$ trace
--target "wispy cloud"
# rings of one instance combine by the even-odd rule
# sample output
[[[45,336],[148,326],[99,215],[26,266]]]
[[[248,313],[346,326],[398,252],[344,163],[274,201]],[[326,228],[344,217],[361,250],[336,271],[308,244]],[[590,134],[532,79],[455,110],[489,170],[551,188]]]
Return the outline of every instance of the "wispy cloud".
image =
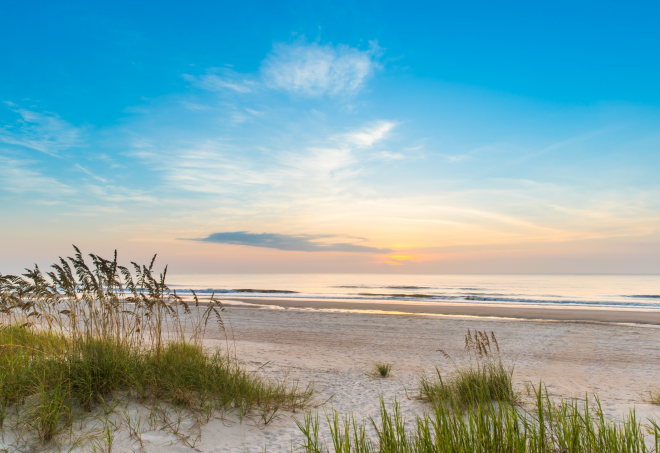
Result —
[[[181,105],[182,105],[188,110],[197,111],[201,111],[210,110],[211,108],[209,106],[187,101],[181,101]]]
[[[77,163],[73,165],[75,166],[74,167],[91,177],[103,183],[107,183],[107,179],[100,177],[96,175],[86,168],[81,165]]]
[[[157,198],[142,190],[131,189],[120,186],[105,184],[101,186],[92,184],[90,184],[85,187],[86,192],[98,199],[104,200],[108,202],[116,203],[133,202],[141,204],[147,203],[154,204],[160,202]]]
[[[330,146],[317,146],[305,141],[283,148],[275,146],[270,141],[249,148],[237,141],[217,138],[170,148],[148,140],[136,139],[131,154],[160,169],[169,185],[178,190],[211,194],[242,194],[243,199],[276,200],[308,199],[314,195],[329,196],[346,191],[373,157],[359,152],[365,147],[387,138],[387,133],[396,123],[379,121],[350,131],[330,134],[322,141]],[[386,158],[399,158],[389,154]],[[301,197],[302,189],[306,197]]]
[[[347,134],[342,138],[350,144],[362,148],[368,148],[374,145],[378,141],[383,140],[387,135],[396,125],[396,123],[391,121],[379,121],[372,125],[355,130]]]
[[[71,125],[56,114],[44,112],[38,112],[21,108],[10,102],[5,102],[9,109],[21,116],[14,124],[6,124],[0,128],[0,141],[12,145],[22,146],[54,156],[58,156],[61,151],[68,148],[81,145],[81,130]]]
[[[219,141],[210,140],[198,145],[184,149],[172,156],[169,161],[164,163],[168,179],[180,188],[193,192],[224,194],[235,192],[239,188],[244,191],[247,186],[276,185],[281,178],[278,169],[269,168],[264,162],[260,165],[252,159],[242,157],[240,152],[235,146]],[[161,155],[156,157],[162,164],[165,157]]]
[[[28,192],[35,192],[45,196],[57,196],[75,193],[77,191],[69,186],[60,182],[53,178],[47,176],[29,167],[34,162],[23,160],[18,160],[0,156],[0,185],[4,190],[21,193]]]
[[[352,96],[360,90],[368,78],[372,75],[377,64],[374,58],[378,48],[374,43],[370,50],[364,51],[344,45],[334,46],[330,44],[324,45],[300,41],[293,44],[276,44],[271,53],[264,61],[261,68],[262,74],[267,86],[297,94],[310,97],[325,95],[335,96],[342,95]]]
[[[243,231],[238,232],[228,232],[214,233],[205,238],[192,239],[190,240],[223,244],[243,245],[248,246],[269,248],[286,251],[323,252],[343,252],[372,253],[381,254],[392,253],[392,249],[371,247],[350,243],[339,243],[317,242],[320,240],[337,236],[329,235],[291,235],[271,233],[251,233]]]
[[[231,70],[223,70],[222,76],[213,73],[209,73],[201,76],[196,77],[188,74],[184,74],[183,78],[195,86],[202,89],[210,91],[216,91],[231,90],[240,93],[248,93],[252,92],[255,84],[255,82],[247,79],[247,78]]]
[[[381,50],[374,41],[367,51],[344,45],[309,43],[303,39],[291,44],[276,43],[271,52],[263,61],[258,73],[242,74],[228,68],[210,68],[207,73],[199,76],[184,73],[183,78],[198,88],[209,91],[235,92],[241,94],[252,93],[269,89],[282,90],[305,97],[336,96],[351,97],[358,93],[379,66],[376,58]]]
[[[388,151],[382,151],[376,155],[376,159],[377,158],[385,160],[401,160],[406,159],[404,155],[400,153],[396,153]]]

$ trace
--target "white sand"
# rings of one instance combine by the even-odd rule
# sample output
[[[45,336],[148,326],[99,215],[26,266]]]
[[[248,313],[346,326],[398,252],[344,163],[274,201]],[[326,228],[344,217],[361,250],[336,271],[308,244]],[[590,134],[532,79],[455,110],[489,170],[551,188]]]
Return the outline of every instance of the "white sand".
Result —
[[[447,374],[453,367],[435,350],[442,348],[458,360],[464,357],[463,348],[464,334],[468,328],[495,331],[505,358],[515,361],[515,380],[522,388],[522,382],[545,380],[551,396],[583,396],[585,392],[597,392],[608,414],[620,420],[622,412],[635,405],[641,419],[660,411],[660,407],[643,403],[638,393],[658,386],[660,366],[660,346],[657,340],[660,331],[656,326],[597,323],[533,321],[490,318],[350,313],[291,308],[287,309],[261,308],[239,305],[228,306],[227,314],[233,328],[237,355],[248,368],[278,379],[287,374],[305,384],[314,381],[318,403],[332,397],[326,408],[333,407],[341,413],[354,412],[358,418],[377,416],[380,394],[389,402],[396,396],[408,421],[424,409],[424,405],[406,397],[406,389],[414,395],[420,373],[433,370],[436,364]],[[290,452],[292,444],[301,439],[291,415],[286,413],[264,429],[249,420],[240,423],[231,415],[225,420],[213,419],[203,427],[181,431],[202,434],[194,446],[200,452],[261,452],[266,445],[269,452]],[[167,452],[191,451],[180,438],[149,425],[147,410],[132,404],[128,411],[134,417],[142,413],[142,451]],[[124,414],[113,415],[117,427],[112,451],[141,451],[140,442],[129,436]],[[376,361],[393,362],[393,378],[375,379],[365,375]],[[207,345],[225,344],[221,332],[209,331]],[[89,445],[74,451],[91,451]]]

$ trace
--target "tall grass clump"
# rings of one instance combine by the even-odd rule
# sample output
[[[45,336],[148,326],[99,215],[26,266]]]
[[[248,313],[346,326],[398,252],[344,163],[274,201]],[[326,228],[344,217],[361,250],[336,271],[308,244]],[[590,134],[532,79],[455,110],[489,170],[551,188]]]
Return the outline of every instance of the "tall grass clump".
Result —
[[[379,376],[385,378],[391,376],[392,363],[383,362],[379,362],[374,364],[373,371],[372,369],[371,375],[375,377]]]
[[[112,261],[90,254],[91,266],[86,263],[79,249],[75,247],[75,257],[62,258],[45,273],[36,266],[22,275],[0,275],[0,429],[5,429],[11,417],[12,428],[34,433],[43,442],[51,440],[77,416],[91,412],[113,398],[124,396],[145,404],[165,403],[195,411],[212,411],[236,408],[241,418],[251,413],[260,414],[266,422],[280,409],[294,410],[305,405],[310,396],[310,391],[266,380],[240,367],[235,357],[220,349],[209,350],[202,345],[208,327],[213,324],[226,337],[221,303],[213,297],[201,304],[195,292],[190,300],[184,300],[166,285],[167,268],[159,275],[153,271],[155,256],[147,267],[132,263],[132,271],[118,264],[116,252]]]
[[[452,453],[614,453],[622,452],[660,453],[660,426],[652,419],[644,426],[637,418],[633,408],[619,424],[605,416],[597,396],[594,401],[570,399],[553,402],[541,382],[534,390],[534,400],[526,404],[517,401],[512,384],[513,367],[503,364],[497,340],[493,333],[468,331],[464,341],[468,360],[461,365],[456,362],[444,351],[440,350],[454,365],[455,370],[449,377],[443,378],[438,370],[436,378],[422,377],[419,398],[431,404],[410,423],[405,420],[396,399],[389,409],[381,398],[380,417],[358,422],[352,414],[343,417],[333,410],[325,416],[332,443],[326,443],[320,436],[320,418],[309,413],[298,425],[303,437],[299,448],[306,453],[427,453],[435,452]]]
[[[446,401],[431,406],[431,410],[416,417],[411,424],[407,424],[395,400],[390,411],[381,399],[380,418],[358,423],[352,415],[342,417],[334,411],[326,415],[332,445],[320,439],[320,417],[309,414],[298,426],[303,435],[301,450],[307,453],[429,453],[433,452],[456,453],[557,453],[561,452],[580,453],[617,453],[621,452],[660,453],[660,427],[654,422],[645,427],[638,421],[633,409],[620,424],[610,420],[604,415],[597,398],[595,404],[581,403],[575,400],[564,400],[556,404],[551,402],[545,389],[540,385],[536,391],[536,401],[528,410],[507,402],[494,403],[482,401],[461,410]]]
[[[476,330],[472,333],[469,329],[465,337],[465,350],[468,361],[460,366],[447,352],[441,349],[437,350],[453,363],[454,371],[450,376],[443,379],[440,370],[436,366],[436,376],[423,375],[421,379],[419,399],[436,404],[442,401],[450,401],[465,406],[483,401],[494,401],[515,402],[516,396],[513,387],[513,366],[504,364],[501,356],[498,342],[495,334]]]
[[[655,405],[660,405],[660,390],[648,390],[650,391],[640,393],[640,395],[644,401]]]

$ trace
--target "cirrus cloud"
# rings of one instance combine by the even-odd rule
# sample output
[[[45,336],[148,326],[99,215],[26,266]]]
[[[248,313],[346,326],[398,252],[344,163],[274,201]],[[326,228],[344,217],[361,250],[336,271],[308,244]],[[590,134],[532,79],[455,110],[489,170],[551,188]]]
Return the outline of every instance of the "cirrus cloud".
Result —
[[[364,51],[344,45],[334,46],[330,44],[306,43],[305,41],[292,44],[276,44],[271,53],[264,61],[261,68],[262,74],[268,86],[275,88],[310,97],[320,96],[325,94],[333,96],[340,95],[352,95],[356,94],[378,65],[374,58],[379,47],[373,42],[369,50]]]
[[[0,127],[0,141],[10,145],[20,146],[42,152],[49,155],[59,157],[60,151],[77,146],[81,146],[81,139],[82,131],[64,120],[56,114],[47,112],[39,112],[22,108],[10,102],[5,102],[8,108],[21,117],[13,124],[6,124]]]
[[[351,97],[357,94],[379,66],[377,58],[381,51],[376,42],[370,42],[369,49],[363,50],[345,45],[310,43],[302,39],[290,44],[276,43],[272,50],[262,62],[258,73],[239,73],[229,68],[209,68],[205,74],[197,76],[183,73],[183,78],[194,86],[208,91],[231,92],[245,95],[267,89],[281,90],[305,97],[320,97],[325,95],[333,97]]]
[[[254,90],[256,83],[245,76],[228,69],[223,69],[220,76],[210,71],[205,74],[198,77],[188,74],[183,74],[184,80],[199,88],[209,91],[216,91],[231,90],[240,93],[249,93]]]

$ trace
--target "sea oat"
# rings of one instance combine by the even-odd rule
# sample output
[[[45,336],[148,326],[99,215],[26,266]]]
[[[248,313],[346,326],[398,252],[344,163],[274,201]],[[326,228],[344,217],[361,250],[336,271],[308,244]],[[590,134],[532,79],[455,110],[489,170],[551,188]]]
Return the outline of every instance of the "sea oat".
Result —
[[[491,331],[491,337],[498,353],[499,356],[500,350],[497,340],[493,331]]]

